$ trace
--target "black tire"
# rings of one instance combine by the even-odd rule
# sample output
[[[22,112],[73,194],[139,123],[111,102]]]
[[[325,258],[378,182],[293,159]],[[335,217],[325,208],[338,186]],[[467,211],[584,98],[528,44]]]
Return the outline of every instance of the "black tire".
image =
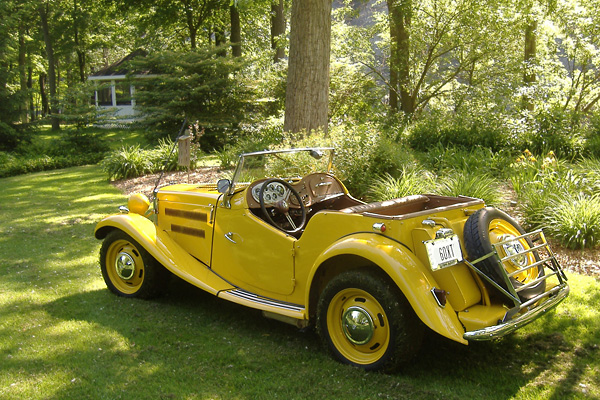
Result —
[[[469,260],[473,261],[493,251],[493,243],[498,243],[511,235],[518,236],[525,233],[524,229],[508,215],[502,211],[491,207],[487,207],[477,211],[469,217],[464,226],[464,243]],[[528,254],[514,262],[508,261],[503,264],[493,256],[480,262],[476,266],[489,277],[506,290],[508,289],[502,270],[510,272],[539,260],[537,253],[533,252]],[[516,289],[544,275],[544,267],[540,265],[510,279],[512,286]],[[545,291],[545,279],[536,284],[519,292],[519,297],[525,301]],[[534,246],[528,239],[514,242],[516,246],[520,246],[523,250]],[[519,252],[514,246],[512,250]],[[508,254],[498,254],[502,257]],[[504,248],[504,252],[509,251]]]
[[[148,299],[157,297],[163,294],[168,285],[170,273],[160,264],[142,247],[132,238],[121,230],[112,230],[104,240],[100,252],[100,265],[103,278],[109,290],[118,296]]]
[[[419,350],[423,336],[423,325],[406,299],[392,281],[384,275],[365,270],[350,270],[342,273],[331,280],[321,294],[317,309],[317,331],[325,347],[333,357],[342,362],[368,371],[377,370],[392,372],[409,362]]]

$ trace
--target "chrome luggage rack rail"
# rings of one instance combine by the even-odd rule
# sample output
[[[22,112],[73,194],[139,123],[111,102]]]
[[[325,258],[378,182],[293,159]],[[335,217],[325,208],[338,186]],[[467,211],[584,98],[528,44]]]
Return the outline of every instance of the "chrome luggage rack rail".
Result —
[[[502,322],[510,320],[513,316],[537,303],[542,299],[546,297],[550,299],[566,286],[567,277],[555,257],[547,242],[542,229],[538,229],[529,233],[514,237],[504,241],[493,244],[494,250],[490,253],[471,262],[464,260],[465,264],[475,271],[479,276],[503,294],[514,303],[514,307],[508,310]],[[496,257],[501,264],[528,253],[532,253],[537,261],[508,274],[504,268],[500,268],[502,277],[506,286],[506,288],[497,283],[474,265],[490,257]],[[519,292],[533,286],[542,281],[549,279],[555,275],[559,283],[530,299],[522,301],[519,296]],[[511,278],[530,269],[540,266],[546,267],[544,275],[522,286],[515,288],[511,280]],[[499,250],[503,246],[520,240],[524,239],[530,244],[530,248],[518,253],[501,257]]]

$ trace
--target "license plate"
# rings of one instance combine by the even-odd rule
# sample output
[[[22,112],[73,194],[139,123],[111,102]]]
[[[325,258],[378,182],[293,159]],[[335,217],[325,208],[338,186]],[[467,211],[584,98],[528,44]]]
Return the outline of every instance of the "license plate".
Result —
[[[459,240],[457,234],[449,237],[425,241],[424,243],[426,247],[428,256],[432,270],[436,270],[454,265],[462,261],[463,259]]]

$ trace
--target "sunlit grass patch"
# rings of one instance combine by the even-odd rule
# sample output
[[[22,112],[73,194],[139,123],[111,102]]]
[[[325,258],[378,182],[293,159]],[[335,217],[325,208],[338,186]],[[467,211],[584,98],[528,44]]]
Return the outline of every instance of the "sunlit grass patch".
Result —
[[[0,180],[5,195],[0,198],[0,390],[1,399],[114,399],[119,398],[162,399],[368,399],[372,398],[449,399],[517,399],[600,398],[600,336],[600,282],[590,277],[570,274],[571,294],[556,310],[501,340],[464,346],[436,335],[426,335],[426,345],[412,364],[395,375],[369,373],[337,363],[328,357],[312,330],[300,331],[289,325],[263,318],[260,312],[220,300],[179,280],[172,281],[165,297],[154,301],[119,298],[105,288],[98,266],[99,242],[92,236],[95,221],[124,202],[125,197],[108,184],[98,166],[67,169]]]

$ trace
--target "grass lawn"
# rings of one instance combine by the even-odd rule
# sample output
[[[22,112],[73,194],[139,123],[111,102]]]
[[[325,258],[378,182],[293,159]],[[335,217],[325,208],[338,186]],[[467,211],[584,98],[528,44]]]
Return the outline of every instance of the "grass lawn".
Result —
[[[126,201],[108,182],[98,166],[87,166],[0,179],[3,192],[0,201],[0,399],[372,399],[551,399],[600,398],[600,282],[590,277],[570,274],[571,296],[555,311],[504,339],[464,346],[430,334],[416,360],[405,371],[392,375],[364,372],[332,361],[323,351],[313,331],[301,332],[290,326],[261,317],[259,312],[219,300],[180,281],[173,281],[166,297],[153,301],[123,299],[110,294],[103,283],[97,261],[100,243],[93,238],[94,223]]]
[[[109,145],[111,150],[115,150],[119,149],[123,146],[129,146],[146,143],[143,130],[141,129],[129,129],[113,127],[100,128],[96,127],[86,127],[83,132],[90,133],[96,133],[100,132]],[[41,125],[35,135],[35,140],[41,144],[48,144],[59,139],[66,131],[76,129],[71,127],[62,127],[61,131],[53,132],[50,125]]]

